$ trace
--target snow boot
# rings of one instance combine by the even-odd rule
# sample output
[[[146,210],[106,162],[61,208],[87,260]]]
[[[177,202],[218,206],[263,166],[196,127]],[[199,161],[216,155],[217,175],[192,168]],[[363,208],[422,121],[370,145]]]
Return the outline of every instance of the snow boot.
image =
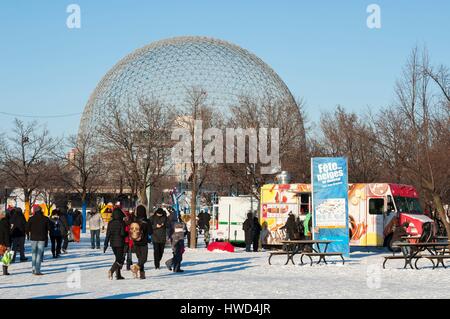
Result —
[[[165,264],[170,272],[171,270],[172,272],[172,259],[170,259],[166,261]]]
[[[126,278],[122,277],[121,272],[120,268],[119,270],[118,268],[116,271],[116,280],[122,280]]]
[[[3,275],[10,275],[8,272],[8,266],[3,266]]]
[[[140,273],[140,277],[138,278],[142,279],[146,279],[145,275],[145,271],[140,271],[139,275]]]

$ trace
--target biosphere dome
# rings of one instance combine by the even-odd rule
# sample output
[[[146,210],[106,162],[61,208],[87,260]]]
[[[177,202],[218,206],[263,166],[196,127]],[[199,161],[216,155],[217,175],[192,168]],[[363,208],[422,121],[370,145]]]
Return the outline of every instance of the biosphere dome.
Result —
[[[188,89],[199,88],[207,92],[207,102],[225,111],[229,106],[237,105],[241,96],[260,100],[267,97],[289,103],[295,103],[291,93],[279,76],[265,63],[255,55],[240,47],[224,41],[205,37],[178,37],[155,42],[133,52],[117,63],[102,79],[90,97],[83,114],[80,125],[80,132],[86,130],[100,119],[105,120],[105,114],[102,113],[107,103],[128,104],[136,102],[141,98],[151,99],[167,105],[179,106],[184,102]]]

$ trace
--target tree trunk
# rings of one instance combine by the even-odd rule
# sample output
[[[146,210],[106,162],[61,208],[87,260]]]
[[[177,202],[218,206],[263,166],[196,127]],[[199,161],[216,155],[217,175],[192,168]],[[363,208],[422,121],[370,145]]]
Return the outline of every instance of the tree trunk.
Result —
[[[450,224],[447,220],[447,216],[440,197],[438,194],[432,193],[433,201],[434,204],[438,212],[440,218],[445,227],[447,235],[448,237],[450,233]]]
[[[137,193],[139,204],[146,206],[147,208],[148,206],[147,189],[145,187],[143,188],[138,190],[138,195]]]
[[[422,182],[423,188],[427,190],[432,197],[436,210],[437,210],[442,223],[444,224],[446,231],[448,237],[450,233],[450,225],[448,221],[447,222],[447,217],[442,202],[440,195],[435,192],[433,183],[425,179],[422,179]]]
[[[82,233],[86,233],[86,226],[87,208],[87,194],[83,193],[85,194],[82,194]]]
[[[197,242],[196,217],[196,208],[197,186],[197,181],[195,165],[194,163],[193,168],[192,189],[191,203],[190,204],[191,212],[190,217],[191,215],[191,225],[190,234],[191,238],[190,243],[190,248],[196,248]]]

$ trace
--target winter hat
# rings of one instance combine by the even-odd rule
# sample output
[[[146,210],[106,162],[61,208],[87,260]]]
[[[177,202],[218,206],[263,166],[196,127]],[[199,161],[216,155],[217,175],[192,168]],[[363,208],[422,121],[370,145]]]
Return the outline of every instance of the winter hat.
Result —
[[[165,215],[166,213],[164,209],[160,207],[155,211],[155,214]]]
[[[147,217],[146,210],[145,206],[141,205],[138,205],[136,209],[136,217],[140,219],[145,219]]]

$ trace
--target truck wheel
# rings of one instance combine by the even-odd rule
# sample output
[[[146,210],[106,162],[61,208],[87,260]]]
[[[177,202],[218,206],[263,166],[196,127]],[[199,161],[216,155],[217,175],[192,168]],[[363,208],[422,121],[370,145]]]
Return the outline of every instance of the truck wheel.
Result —
[[[387,236],[384,241],[384,246],[388,248],[390,252],[398,251],[398,248],[394,248],[392,247],[393,241],[392,242],[393,237],[391,233],[390,235]]]

